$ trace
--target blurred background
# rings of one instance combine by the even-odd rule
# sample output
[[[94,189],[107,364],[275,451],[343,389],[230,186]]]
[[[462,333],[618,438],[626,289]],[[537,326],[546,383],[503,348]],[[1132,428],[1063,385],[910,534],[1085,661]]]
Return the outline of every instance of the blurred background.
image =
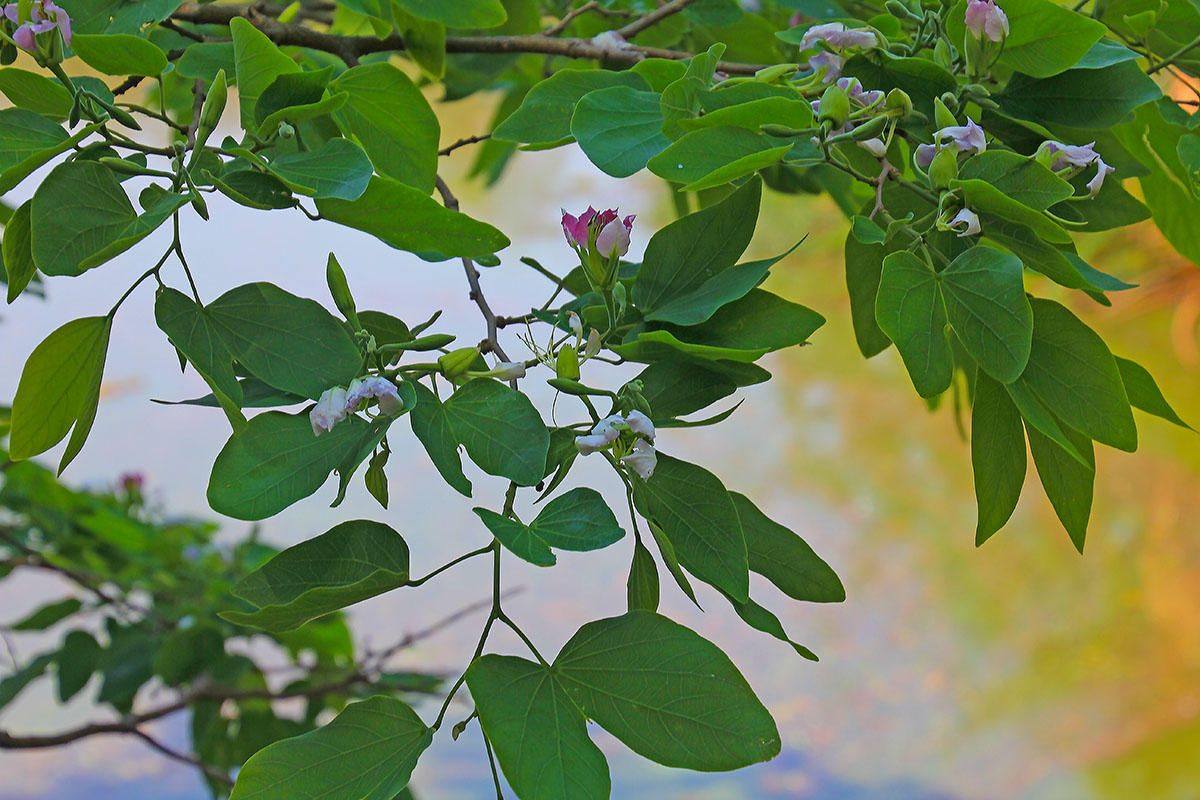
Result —
[[[617,798],[1063,798],[1067,800],[1200,797],[1200,446],[1200,437],[1141,414],[1138,454],[1100,449],[1094,511],[1085,556],[1077,555],[1031,473],[1021,502],[1007,527],[977,551],[969,449],[948,406],[931,414],[913,391],[894,349],[866,362],[854,345],[841,264],[847,222],[826,199],[768,193],[748,257],[774,256],[807,234],[806,242],[774,269],[767,288],[825,314],[829,321],[806,346],[771,356],[772,381],[743,391],[746,403],[718,427],[665,430],[658,439],[661,449],[704,465],[806,539],[840,573],[849,599],[836,606],[794,604],[763,581],[752,588],[795,638],[822,656],[819,665],[801,660],[789,646],[744,627],[716,593],[696,584],[704,614],[665,581],[663,611],[724,647],[777,718],[785,745],[780,758],[732,774],[696,774],[653,766],[593,726],[592,734],[608,756]],[[350,229],[309,221],[297,211],[255,212],[212,195],[209,224],[183,214],[183,244],[205,300],[237,284],[263,279],[332,307],[323,281],[326,252],[336,252],[361,307],[382,309],[414,323],[441,307],[445,329],[472,343],[484,333],[457,263],[427,264]],[[208,391],[192,371],[181,375],[174,351],[155,325],[149,283],[122,308],[113,330],[100,409],[89,443],[64,477],[72,485],[106,486],[128,471],[142,473],[152,503],[167,513],[215,519],[204,500],[209,470],[230,429],[220,410],[152,404],[148,398],[182,399]],[[475,155],[466,147],[442,162],[443,173],[468,213],[502,228],[514,243],[482,278],[497,313],[519,315],[548,296],[552,286],[517,260],[528,254],[562,275],[575,263],[559,227],[559,210],[614,206],[637,216],[631,260],[672,213],[665,185],[646,173],[621,182],[605,177],[571,146],[550,152],[518,154],[494,188],[465,176]],[[1145,364],[1184,419],[1200,422],[1200,274],[1145,224],[1122,235],[1086,238],[1080,248],[1091,263],[1141,287],[1114,295],[1112,310],[1039,284],[1038,292],[1064,301],[1106,337],[1116,353]],[[333,484],[261,525],[264,539],[286,547],[354,516],[386,521],[406,536],[418,574],[489,540],[466,500],[442,483],[404,422],[391,435],[391,509],[381,510],[356,477],[344,505],[332,510]],[[0,799],[200,800],[208,795],[193,769],[168,761],[134,739],[93,737],[53,751],[0,752]],[[505,584],[522,589],[505,606],[550,656],[586,621],[623,612],[631,540],[595,554],[563,553],[552,570],[505,558]],[[44,337],[68,319],[104,312],[167,242],[162,231],[112,263],[72,280],[49,278],[44,301],[26,295],[0,312],[0,387],[10,400],[26,357]],[[490,594],[490,565],[470,561],[418,590],[397,591],[349,609],[359,641],[383,645]],[[488,798],[492,780],[474,727],[456,742],[442,735],[420,761],[412,784],[421,798]],[[52,732],[101,716],[82,694],[62,708],[45,680],[4,711],[3,727],[18,733]],[[465,665],[486,612],[479,612],[403,654],[405,665],[457,674]],[[10,623],[63,591],[51,576],[13,575],[0,584],[0,624]],[[438,107],[445,143],[486,130],[494,100],[478,96]],[[530,388],[545,417],[572,422],[580,411],[564,398]],[[612,475],[583,458],[568,482],[611,492]],[[475,504],[499,507],[505,483],[475,471]],[[616,387],[637,370],[594,368],[588,382]],[[157,726],[163,739],[187,748],[185,719]],[[19,640],[22,657],[56,637],[54,630]],[[242,537],[249,523],[220,520],[229,537]],[[36,185],[35,176],[6,198],[20,203]],[[494,648],[520,651],[499,631]],[[456,701],[450,717],[465,717],[471,706]],[[183,278],[168,266],[163,275],[178,286]],[[521,352],[510,327],[509,354]]]

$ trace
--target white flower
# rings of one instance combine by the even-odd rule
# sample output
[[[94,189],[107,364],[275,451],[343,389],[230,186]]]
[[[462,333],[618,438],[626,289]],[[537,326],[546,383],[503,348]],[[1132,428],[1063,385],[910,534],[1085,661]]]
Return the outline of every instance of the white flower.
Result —
[[[1042,143],[1036,156],[1044,163],[1049,158],[1049,167],[1056,172],[1068,172],[1074,174],[1092,164],[1096,165],[1098,171],[1086,185],[1089,191],[1089,196],[1095,196],[1100,190],[1107,175],[1116,170],[1104,162],[1094,147],[1095,142],[1080,146],[1064,144],[1053,140]]]
[[[598,354],[601,348],[601,339],[599,331],[595,328],[591,328],[589,333],[585,350],[585,359],[589,359]]]
[[[1086,185],[1089,191],[1089,196],[1095,196],[1100,190],[1104,180],[1107,175],[1115,171],[1114,167],[1108,165],[1097,156],[1096,160],[1097,168],[1097,173]]]
[[[621,462],[631,468],[644,480],[648,480],[653,474],[657,460],[655,448],[650,443],[643,439],[639,439],[635,444],[631,453],[621,458]]]
[[[615,414],[604,419],[595,424],[588,435],[577,436],[575,442],[578,449],[582,455],[588,455],[608,447],[611,443],[617,439],[620,432],[615,426],[625,421],[621,415]]]
[[[823,41],[830,47],[836,50],[850,47],[871,48],[879,46],[879,38],[872,30],[864,28],[848,29],[844,23],[836,22],[814,25],[804,33],[799,46],[801,50],[807,50],[812,48],[819,42]]]
[[[655,435],[655,429],[651,419],[639,410],[634,410],[629,413],[625,420],[628,427],[631,431],[648,439],[653,439]]]
[[[573,311],[567,311],[568,323],[571,331],[578,337],[582,337],[583,333],[583,327],[582,322],[578,314]]]
[[[338,423],[345,419],[347,414],[346,409],[347,390],[341,387],[333,387],[322,392],[317,404],[310,410],[310,421],[314,434],[318,436],[330,430]]]
[[[395,414],[405,408],[394,383],[386,378],[375,376],[371,376],[366,378],[356,379],[352,382],[346,391],[344,410],[346,414],[353,413],[364,399],[373,398],[378,399],[380,412],[387,415]]]
[[[881,159],[885,157],[887,153],[887,148],[882,139],[877,137],[858,142],[858,146],[866,151],[876,158]]]
[[[525,377],[526,373],[526,368],[524,362],[512,362],[498,361],[491,372],[493,376],[505,381],[520,379]]]
[[[956,231],[959,239],[970,235],[981,233],[980,223],[977,214],[968,209],[962,208],[958,213],[949,223],[949,229]]]

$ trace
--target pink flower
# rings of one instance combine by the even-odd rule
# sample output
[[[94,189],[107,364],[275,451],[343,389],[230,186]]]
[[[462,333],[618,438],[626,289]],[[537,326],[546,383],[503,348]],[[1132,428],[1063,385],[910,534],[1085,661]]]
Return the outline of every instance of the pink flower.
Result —
[[[318,436],[330,430],[347,417],[346,406],[347,390],[339,386],[326,389],[320,397],[317,403],[310,411],[310,421],[314,435]]]
[[[569,244],[578,249],[585,249],[588,245],[588,229],[590,221],[598,213],[590,206],[584,213],[576,217],[562,210],[562,227]]]
[[[613,217],[600,231],[596,238],[596,249],[603,257],[623,256],[628,252],[632,228],[635,215],[628,215],[622,220],[617,218],[614,210]]]
[[[630,244],[630,237],[635,215],[626,216],[623,220],[619,217],[617,209],[609,209],[599,212],[590,206],[587,210],[577,217],[562,210],[562,226],[568,242],[583,257],[590,245],[594,247],[595,253],[605,259],[626,254]]]
[[[36,35],[58,28],[62,36],[64,45],[69,46],[72,38],[71,20],[69,14],[50,0],[35,0],[31,7],[30,20],[20,23],[17,2],[4,5],[2,10],[5,18],[18,26],[12,34],[15,42],[22,48],[31,52],[37,52]]]
[[[378,400],[380,412],[386,415],[390,415],[400,412],[404,407],[403,400],[399,397],[397,388],[393,382],[383,377],[373,376],[352,381],[346,392],[344,410],[346,414],[353,413],[364,399],[374,398]]]
[[[131,472],[121,475],[118,481],[118,485],[127,493],[131,494],[135,492],[140,492],[143,488],[145,479],[143,474],[139,472]]]
[[[980,40],[985,37],[993,42],[1001,42],[1009,34],[1009,24],[1006,14],[991,0],[968,0],[965,15],[965,24],[967,29],[976,40]]]
[[[986,135],[983,129],[972,120],[968,120],[966,126],[949,126],[936,131],[934,135],[934,144],[925,144],[919,145],[914,155],[915,164],[923,168],[927,168],[938,151],[943,147],[952,146],[960,153],[974,154],[986,151]]]
[[[802,51],[814,48],[818,42],[824,42],[831,48],[837,50],[854,47],[867,49],[879,46],[879,38],[875,32],[869,29],[861,28],[848,29],[844,23],[838,22],[833,22],[816,25],[810,28],[803,35],[799,46]]]
[[[820,51],[808,59],[808,67],[815,73],[823,69],[825,73],[823,79],[823,83],[831,83],[839,78],[844,64],[844,59],[835,53],[827,51]]]
[[[1038,150],[1037,158],[1044,163],[1049,159],[1049,167],[1056,172],[1067,172],[1074,174],[1092,164],[1096,164],[1097,170],[1096,174],[1087,184],[1090,196],[1095,196],[1100,190],[1107,175],[1116,170],[1104,162],[1094,147],[1095,142],[1080,146],[1064,144],[1053,140],[1042,143]]]

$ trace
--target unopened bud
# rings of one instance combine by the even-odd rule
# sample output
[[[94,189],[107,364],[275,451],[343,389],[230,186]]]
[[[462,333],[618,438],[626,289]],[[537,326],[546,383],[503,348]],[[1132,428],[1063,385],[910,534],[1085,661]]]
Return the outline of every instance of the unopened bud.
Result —
[[[848,119],[850,111],[849,99],[844,89],[836,84],[831,84],[822,95],[819,102],[819,122],[826,125],[831,129],[836,130],[844,126]]]
[[[950,182],[956,179],[958,174],[957,151],[954,147],[943,147],[935,156],[931,163],[928,171],[930,182],[934,189],[938,191],[944,191],[949,188]]]
[[[571,380],[578,380],[580,375],[578,355],[574,347],[568,345],[561,348],[558,353],[556,361],[556,373],[559,378]]]
[[[886,98],[885,107],[889,112],[896,112],[896,116],[901,120],[906,119],[913,113],[913,107],[911,97],[904,91],[898,88],[889,91]]]
[[[328,287],[336,306],[355,330],[362,328],[357,316],[355,302],[352,296],[345,273],[336,259],[335,255],[331,252],[328,257],[326,275]]]
[[[465,347],[457,349],[438,358],[438,363],[444,375],[449,378],[460,376],[466,373],[471,367],[479,356],[479,350],[475,347]]]

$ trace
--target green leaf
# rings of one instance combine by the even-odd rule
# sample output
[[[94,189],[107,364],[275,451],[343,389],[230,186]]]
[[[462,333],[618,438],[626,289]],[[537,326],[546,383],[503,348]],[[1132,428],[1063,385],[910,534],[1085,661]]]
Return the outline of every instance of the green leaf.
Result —
[[[685,133],[681,123],[685,119],[698,117],[701,106],[701,93],[709,90],[718,63],[725,50],[723,42],[711,46],[707,52],[694,55],[689,61],[685,74],[662,90],[661,105],[663,121],[662,132],[673,141]]]
[[[736,391],[737,384],[727,376],[699,365],[682,361],[662,361],[648,365],[636,378],[643,383],[642,395],[650,405],[653,420],[662,420],[685,415],[704,408]]]
[[[76,275],[105,262],[128,249],[150,234],[191,197],[168,193],[141,217],[137,214],[117,179],[109,169],[95,162],[75,161],[60,164],[45,178],[34,194],[30,214],[32,256],[39,270],[48,275]]]
[[[706,127],[686,134],[649,160],[647,166],[655,175],[680,184],[690,184],[726,166],[777,148],[780,140],[770,139],[757,131],[738,127]],[[701,120],[709,119],[706,114]],[[785,144],[785,150],[791,147]]]
[[[241,205],[260,210],[275,210],[295,207],[296,202],[291,189],[279,178],[271,174],[251,169],[243,169],[225,173],[220,178],[205,170],[204,175],[220,192]]]
[[[345,105],[334,113],[334,118],[342,129],[355,138],[367,153],[379,174],[397,180],[427,194],[433,191],[437,167],[440,127],[436,116],[423,95],[406,74],[387,62],[352,67],[330,84],[330,92],[346,92],[350,95]]]
[[[493,226],[446,208],[418,190],[388,178],[376,176],[371,178],[365,193],[354,201],[331,198],[319,199],[316,206],[321,215],[330,220],[368,233],[395,248],[415,252],[436,251],[447,257],[477,257],[491,254],[509,245],[509,239]]]
[[[787,251],[774,257],[738,264],[718,273],[693,291],[669,301],[656,310],[644,316],[649,321],[658,321],[674,323],[680,325],[695,325],[705,322],[721,307],[743,297],[763,281],[771,267],[793,252],[800,242]]]
[[[285,122],[296,124],[334,113],[343,107],[349,98],[349,93],[343,91],[328,95],[312,103],[284,108],[274,112],[265,118],[258,128],[258,134],[260,138],[267,138],[275,135],[280,125]]]
[[[1057,244],[1071,244],[1070,235],[1060,226],[1043,213],[1027,206],[1011,197],[984,180],[976,179],[950,181],[950,188],[963,194],[968,206],[985,216],[983,225],[985,232],[990,235],[990,228],[987,216],[994,216],[1027,227],[1046,242]]]
[[[103,74],[117,76],[135,75],[144,76],[156,76],[166,70],[168,62],[166,54],[158,47],[143,37],[126,34],[92,34],[76,33],[71,40],[71,48],[82,61]]]
[[[611,789],[608,766],[604,756],[588,737],[585,717],[569,696],[552,669],[513,656],[487,655],[474,661],[466,672],[466,682],[479,714],[481,727],[491,743],[502,771],[513,789],[522,800],[608,800]]]
[[[212,390],[216,399],[229,418],[236,431],[245,426],[246,422],[240,411],[243,399],[241,386],[233,370],[234,355],[220,333],[220,327],[211,317],[210,310],[199,306],[179,291],[161,287],[156,296],[155,315],[157,326],[166,333],[174,347],[192,364]]]
[[[20,108],[10,108],[0,111],[0,173],[5,173],[12,168],[48,149],[53,148],[69,138],[67,132],[58,124],[36,113]]]
[[[77,598],[72,597],[43,606],[33,612],[21,620],[9,626],[12,631],[42,631],[54,625],[79,611],[83,603]]]
[[[230,611],[220,613],[222,617],[234,623],[274,631],[292,630],[309,621],[407,584],[410,576],[409,549],[400,534],[386,524],[365,520],[355,520],[339,524],[323,534],[284,550],[235,585],[232,593],[256,608],[253,612]]]
[[[659,93],[634,90],[625,85],[591,91],[578,102],[571,121],[571,132],[588,158],[606,174],[620,178],[627,177],[641,170],[651,157],[661,152],[671,143],[662,133],[662,116]]]
[[[394,3],[392,7],[396,29],[404,41],[407,55],[417,64],[425,75],[435,81],[439,81],[444,77],[446,69],[446,26],[440,22],[418,19],[405,12]]]
[[[1089,17],[1047,0],[1012,0],[1003,6],[1009,21],[1009,33],[999,54],[998,62],[1014,71],[1040,78],[1053,76],[1076,65],[1099,42],[1106,32],[1104,25]],[[949,26],[956,41],[961,41],[965,31],[963,20],[965,3],[953,12]]]
[[[1093,498],[1095,466],[1092,442],[1085,436],[1068,428],[1064,431],[1077,450],[1083,454],[1087,464],[1081,464],[1058,445],[1028,424],[1026,430],[1033,460],[1045,491],[1056,513],[1078,551],[1083,552]]]
[[[365,192],[372,174],[372,163],[361,148],[347,139],[333,138],[313,150],[281,155],[270,163],[271,169],[286,181],[306,187],[307,191],[300,192],[318,198],[337,198],[348,201],[356,200]]]
[[[440,22],[451,28],[492,28],[503,24],[509,17],[502,0],[396,0],[397,4],[407,12],[418,18]]]
[[[329,724],[312,732],[273,743],[252,756],[240,770],[229,800],[273,800],[286,797],[292,800],[392,800],[406,786],[419,757],[432,741],[432,732],[408,705],[391,697],[378,696],[350,704]]]
[[[283,73],[276,77],[260,94],[255,105],[255,121],[259,124],[260,136],[267,133],[263,128],[265,121],[280,112],[294,107],[311,105],[320,101],[323,97],[333,71],[332,65],[319,70]]]
[[[858,78],[864,87],[885,92],[895,89],[900,89],[909,95],[918,111],[932,116],[933,98],[956,88],[957,82],[952,74],[929,59],[919,58],[897,57],[885,51],[873,51],[847,59],[842,72],[845,76]]]
[[[1065,287],[1087,291],[1097,289],[1079,271],[1063,250],[1046,243],[1029,227],[984,212],[981,216],[987,237],[1008,249],[1021,259],[1025,267],[1039,272]]]
[[[851,320],[857,345],[863,356],[869,358],[881,352],[891,345],[891,339],[880,329],[875,316],[875,308],[885,255],[903,247],[899,236],[894,239],[890,248],[886,245],[869,245],[858,240],[852,232],[847,234],[844,249],[845,274],[850,303]]]
[[[1010,383],[1019,377],[1028,362],[1033,333],[1033,315],[1024,287],[1022,262],[1017,257],[994,248],[977,245],[959,255],[938,276],[948,318],[964,347],[986,373],[1002,383]]]
[[[895,343],[918,393],[927,398],[939,395],[950,386],[953,370],[953,358],[945,333],[948,320],[935,273],[929,265],[911,253],[904,250],[885,257],[876,303],[876,319],[881,330]]]
[[[996,98],[1004,112],[1019,118],[1050,125],[1059,125],[1089,129],[1102,129],[1115,125],[1137,107],[1162,97],[1162,91],[1135,62],[1126,61],[1100,69],[1069,70],[1052,77],[1037,79],[1018,73],[1010,79],[1003,92]]]
[[[583,552],[604,548],[621,539],[625,535],[611,510],[599,493],[592,489],[581,487],[572,490],[550,501],[530,524],[526,525],[483,508],[474,509],[497,539],[518,556],[539,566],[551,566],[556,563],[556,558],[549,548]]]
[[[229,26],[233,41],[241,123],[246,130],[258,130],[254,112],[260,95],[282,74],[300,72],[300,68],[294,60],[283,52],[264,34],[257,29],[247,20],[241,17],[235,17],[230,21]]]
[[[31,250],[30,221],[31,201],[26,201],[17,208],[3,227],[2,262],[7,274],[7,302],[11,304],[22,292],[36,273],[36,266],[33,261]]]
[[[218,70],[225,69],[228,79],[231,83],[236,81],[236,62],[233,41],[196,43],[188,46],[181,57],[175,63],[175,72],[183,78],[211,80]]]
[[[49,335],[32,353],[25,364],[12,406],[9,457],[17,461],[37,455],[56,445],[78,421],[87,423],[78,427],[89,427],[103,372],[112,320],[106,316],[77,319],[64,325]]]
[[[698,325],[686,326],[669,326],[670,330],[686,344],[733,351],[772,351],[805,343],[825,322],[824,317],[808,308],[761,289],[752,289],[742,297],[717,309],[708,320]]]
[[[344,325],[316,301],[295,296],[270,283],[253,283],[235,287],[206,306],[205,313],[210,326],[237,360],[255,376],[278,389],[315,399],[326,389],[336,385],[345,386],[358,375],[361,363],[358,347]]]
[[[473,487],[462,471],[461,461],[457,448],[459,444],[451,427],[451,420],[447,415],[441,402],[431,390],[414,380],[413,387],[417,396],[417,402],[410,415],[410,419],[413,431],[443,478],[451,487],[466,497],[471,497]]]
[[[77,630],[67,633],[62,646],[56,655],[56,668],[58,683],[58,701],[64,704],[82,690],[98,667],[102,651],[94,636],[84,631]]]
[[[820,659],[808,648],[790,639],[777,616],[768,609],[751,599],[745,602],[740,602],[726,595],[726,599],[730,602],[738,616],[749,626],[788,644],[802,657],[816,663]]]
[[[736,349],[697,344],[681,341],[672,332],[665,330],[656,330],[639,334],[635,340],[619,345],[615,345],[611,349],[625,360],[645,363],[652,363],[662,360],[676,360],[683,358],[702,362],[707,366],[714,367],[720,361],[752,362],[770,352],[770,348]]]
[[[1022,380],[1004,386],[1027,426],[1032,426],[1082,464],[1086,465],[1087,461],[1084,456],[1067,436],[1057,419],[1028,387]]]
[[[58,155],[70,149],[105,125],[104,120],[83,127],[68,138],[62,138],[56,144],[44,148],[5,168],[0,173],[0,194],[4,194],[17,185],[37,169],[50,161]],[[16,133],[24,141],[36,141],[41,137],[30,130],[30,134]],[[14,150],[20,146],[14,142]],[[10,116],[9,123],[16,121]],[[44,134],[49,134],[48,127]],[[24,138],[28,135],[29,139]]]
[[[1020,379],[1045,405],[1050,411],[1068,425],[1089,438],[1132,453],[1137,448],[1137,431],[1123,383],[1115,359],[1102,339],[1064,306],[1049,300],[1033,299],[1032,304],[1034,323],[1032,350],[1027,367]]]
[[[1021,415],[1004,387],[983,372],[976,376],[971,422],[971,452],[978,517],[975,542],[978,547],[1003,527],[1013,513],[1022,489],[1026,472],[1026,447]]]
[[[621,86],[645,92],[649,87],[645,80],[635,72],[621,71],[563,69],[537,84],[526,94],[519,107],[496,128],[493,138],[503,141],[529,143],[546,143],[557,142],[571,136],[571,121],[577,104],[582,97],[596,90]]]
[[[1166,400],[1153,377],[1144,367],[1134,361],[1119,357],[1115,357],[1122,381],[1132,406],[1190,430],[1194,430],[1177,414]]]
[[[44,674],[48,666],[53,663],[56,655],[55,653],[47,653],[37,656],[20,669],[0,680],[0,711],[11,702],[34,680]]]
[[[959,171],[959,178],[966,180],[983,180],[1006,196],[1030,208],[1041,211],[1072,196],[1073,190],[1072,186],[1033,158],[1009,151],[999,150],[990,150],[973,156],[963,163]]]
[[[660,764],[704,771],[730,770],[771,759],[780,752],[781,741],[773,720],[729,658],[711,642],[666,618],[650,612],[638,611],[586,624],[565,645],[552,666],[556,675],[583,712],[637,753]]]
[[[688,64],[672,59],[650,57],[640,60],[631,67],[631,71],[643,77],[652,91],[661,92],[669,85],[683,76],[686,72]]]
[[[237,519],[252,520],[265,519],[317,491],[350,451],[358,446],[367,424],[360,416],[352,415],[319,438],[314,434],[306,411],[293,415],[277,412],[268,412],[252,418],[245,430],[234,434],[225,444],[214,463],[207,492],[208,501],[213,510]]]
[[[761,98],[718,109],[695,119],[686,118],[679,121],[683,130],[692,131],[715,127],[730,127],[745,128],[756,132],[763,124],[774,124],[798,129],[810,127],[812,123],[812,110],[808,103],[800,100],[777,96]]]
[[[66,88],[57,82],[40,74],[13,67],[0,68],[0,90],[14,106],[40,114],[56,121],[66,120],[73,104],[72,95]]]
[[[649,481],[634,481],[634,499],[639,513],[659,526],[668,538],[681,565],[698,578],[741,600],[748,600],[749,574],[747,547],[737,510],[720,480],[705,469],[659,452],[656,469]]]
[[[630,611],[640,610],[653,612],[658,609],[660,597],[659,576],[652,554],[639,540],[635,544],[627,585],[627,603]]]
[[[748,563],[750,570],[764,576],[783,592],[795,600],[822,603],[844,601],[846,596],[842,583],[830,566],[814,552],[800,536],[768,517],[746,496],[736,492],[729,492],[737,512],[748,550]]]
[[[648,243],[632,294],[634,304],[646,314],[652,313],[676,299],[691,294],[718,274],[734,266],[749,243],[756,225],[761,194],[761,180],[753,179],[721,202],[681,218],[660,229]]]
[[[489,474],[505,477],[522,486],[533,486],[541,480],[549,446],[549,435],[539,414],[526,396],[495,380],[483,378],[470,381],[455,392],[442,406],[455,439],[465,447],[469,456],[479,467]]]

